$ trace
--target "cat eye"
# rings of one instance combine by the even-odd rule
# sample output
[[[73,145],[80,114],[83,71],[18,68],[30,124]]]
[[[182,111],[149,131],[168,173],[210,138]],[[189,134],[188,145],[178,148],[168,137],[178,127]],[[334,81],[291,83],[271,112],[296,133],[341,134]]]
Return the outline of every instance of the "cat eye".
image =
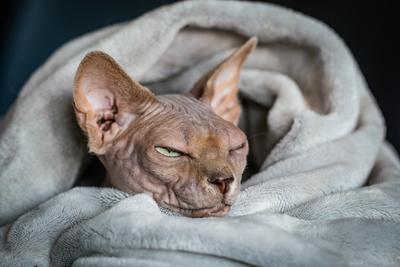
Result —
[[[246,146],[246,142],[243,143],[237,147],[234,148],[229,151],[231,153],[242,149]]]
[[[177,151],[170,148],[159,146],[157,146],[155,147],[156,151],[165,156],[170,157],[179,157],[183,155],[182,153]]]

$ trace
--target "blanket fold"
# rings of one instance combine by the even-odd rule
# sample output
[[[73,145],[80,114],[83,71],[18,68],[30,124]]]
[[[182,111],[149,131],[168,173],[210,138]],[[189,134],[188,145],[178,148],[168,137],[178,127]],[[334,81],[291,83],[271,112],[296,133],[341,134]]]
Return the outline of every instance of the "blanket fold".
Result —
[[[394,150],[384,141],[385,131],[384,120],[352,55],[342,40],[329,27],[311,18],[288,9],[269,4],[228,1],[185,1],[157,9],[130,22],[104,28],[69,42],[57,51],[26,83],[19,97],[2,121],[0,127],[0,266],[308,266],[398,266],[400,262],[400,163]],[[110,188],[72,187],[81,176],[88,158],[85,142],[73,115],[72,102],[73,77],[80,61],[88,51],[101,50],[111,55],[135,78],[158,94],[186,91],[204,73],[251,36],[259,37],[259,45],[246,62],[239,84],[243,110],[240,126],[248,135],[250,147],[249,166],[256,172],[243,183],[239,198],[227,217],[195,219],[178,216],[158,207],[154,200],[145,194],[132,195]]]

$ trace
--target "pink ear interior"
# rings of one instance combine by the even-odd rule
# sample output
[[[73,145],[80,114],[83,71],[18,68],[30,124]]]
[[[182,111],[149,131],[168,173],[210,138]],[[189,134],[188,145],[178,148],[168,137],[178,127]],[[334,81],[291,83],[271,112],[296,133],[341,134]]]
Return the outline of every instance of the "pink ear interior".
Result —
[[[100,111],[109,109],[109,111],[113,107],[115,99],[113,94],[108,90],[102,89],[94,89],[96,90],[89,91],[87,94],[87,99],[90,104],[91,104],[91,108],[95,111]]]
[[[238,97],[238,84],[240,77],[240,71],[244,62],[248,56],[255,47],[257,43],[257,39],[253,36],[243,45],[231,55],[223,61],[213,70],[204,76],[198,81],[190,92],[194,96],[205,103],[211,106],[214,112],[226,120],[231,122],[237,124],[241,113],[241,109]]]
[[[100,153],[101,148],[106,142],[110,141],[129,126],[143,106],[150,101],[156,101],[153,94],[149,90],[130,78],[114,60],[109,56],[101,52],[91,52],[82,61],[75,76],[74,103],[78,121],[81,127],[87,134],[89,138],[89,146],[92,151]]]

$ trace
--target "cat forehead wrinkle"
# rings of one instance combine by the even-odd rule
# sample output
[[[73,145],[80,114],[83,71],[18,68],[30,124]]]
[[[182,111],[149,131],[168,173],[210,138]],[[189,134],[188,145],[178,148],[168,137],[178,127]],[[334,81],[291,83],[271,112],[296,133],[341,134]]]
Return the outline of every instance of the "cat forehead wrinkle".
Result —
[[[155,145],[160,145],[165,146],[179,150],[183,152],[188,152],[187,149],[189,146],[188,140],[185,138],[184,131],[179,129],[174,129],[176,130],[168,131],[164,131],[163,133],[159,134],[160,138],[157,140]]]
[[[178,113],[191,115],[206,116],[212,116],[215,114],[209,110],[206,106],[197,100],[193,98],[182,95],[176,94],[172,94],[170,95],[162,95],[157,97],[158,100],[165,105],[169,106],[173,109],[172,110]]]
[[[169,114],[173,114],[173,118],[168,123],[169,125],[175,121],[180,123],[180,130],[184,132],[185,139],[196,138],[202,139],[208,136],[218,136],[221,140],[218,142],[227,142],[239,140],[245,139],[244,133],[238,128],[229,122],[220,117],[202,103],[196,99],[182,95],[161,95],[158,101],[169,107],[163,111]],[[175,124],[174,127],[178,127]]]

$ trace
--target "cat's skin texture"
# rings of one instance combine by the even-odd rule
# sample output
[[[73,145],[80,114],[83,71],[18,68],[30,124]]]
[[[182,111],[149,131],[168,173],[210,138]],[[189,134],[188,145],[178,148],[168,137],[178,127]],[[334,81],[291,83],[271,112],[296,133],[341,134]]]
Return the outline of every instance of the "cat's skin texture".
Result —
[[[130,193],[148,192],[160,205],[190,217],[224,216],[229,210],[239,193],[241,177],[245,167],[248,150],[248,144],[246,136],[237,126],[241,110],[238,98],[238,84],[242,64],[257,44],[256,38],[252,38],[240,48],[197,82],[191,91],[185,94],[164,95],[156,96],[149,90],[130,78],[111,57],[101,52],[90,52],[82,61],[76,73],[74,93],[74,105],[78,122],[83,131],[87,134],[89,150],[96,154],[107,170],[105,184]],[[160,147],[181,153],[172,152],[174,157],[167,156],[157,151]]]

